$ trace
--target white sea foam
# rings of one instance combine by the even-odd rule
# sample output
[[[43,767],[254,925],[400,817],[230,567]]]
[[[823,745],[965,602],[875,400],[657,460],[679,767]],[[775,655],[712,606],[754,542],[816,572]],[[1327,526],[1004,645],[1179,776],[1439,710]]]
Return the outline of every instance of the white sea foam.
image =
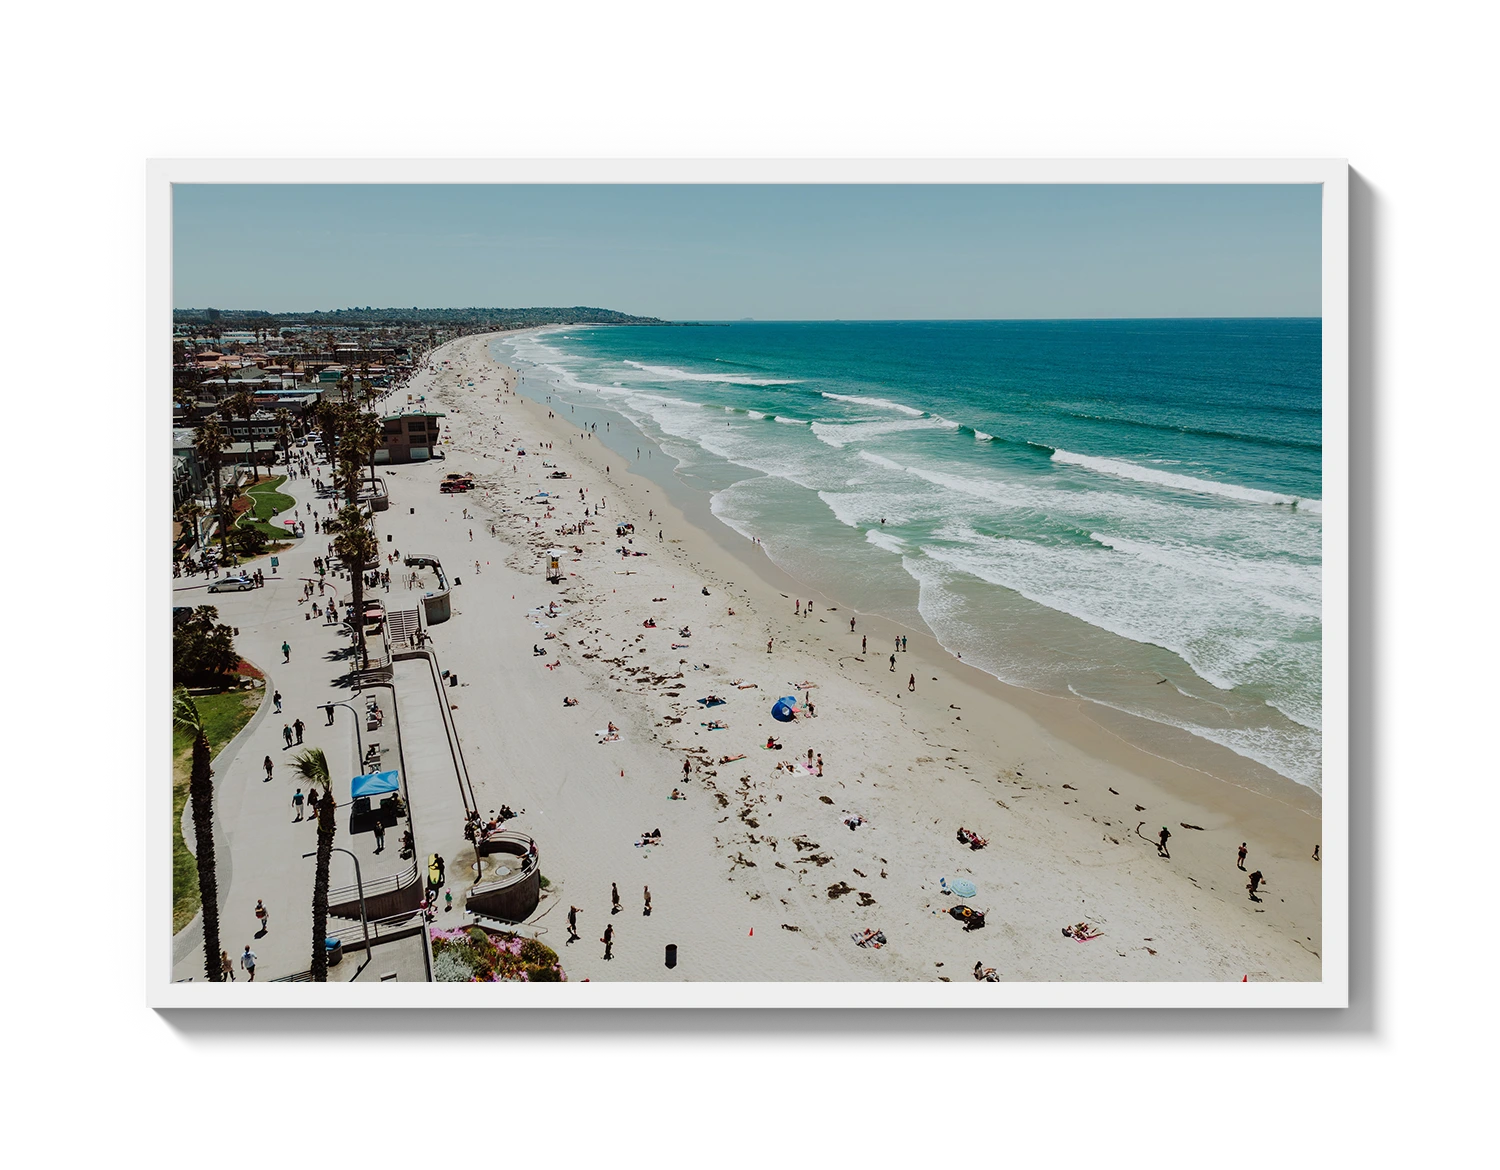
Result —
[[[774,421],[785,424],[803,426],[810,425],[806,420],[777,415]]]
[[[838,423],[819,421],[811,424],[813,433],[823,442],[836,448],[842,448],[851,443],[862,442],[908,431],[943,429],[942,420],[927,418],[918,418],[870,422]]]
[[[776,386],[797,384],[800,379],[782,379],[758,377],[748,375],[717,373],[698,373],[668,366],[657,366],[626,360],[623,364],[647,373],[658,379],[726,383],[755,386]]]
[[[1271,728],[1224,728],[1210,727],[1156,712],[1148,712],[1083,694],[1069,684],[1068,690],[1081,700],[1155,722],[1166,724],[1227,748],[1236,754],[1256,762],[1309,788],[1321,793],[1321,746],[1299,735]]]
[[[891,400],[872,396],[844,395],[824,391],[821,396],[827,399],[877,407],[894,410],[915,417],[925,416],[926,412]]]
[[[981,442],[992,441],[994,437],[993,435],[974,429],[974,435],[976,442]]]
[[[1321,500],[1307,499],[1234,484],[1197,478],[1158,470],[1122,460],[1083,455],[1059,449],[1050,456],[1054,462],[1081,466],[1099,473],[1186,491],[1248,502],[1295,507],[1299,510],[1321,513]]]
[[[908,547],[908,542],[876,528],[866,530],[866,538],[867,542],[898,555],[903,554]]]

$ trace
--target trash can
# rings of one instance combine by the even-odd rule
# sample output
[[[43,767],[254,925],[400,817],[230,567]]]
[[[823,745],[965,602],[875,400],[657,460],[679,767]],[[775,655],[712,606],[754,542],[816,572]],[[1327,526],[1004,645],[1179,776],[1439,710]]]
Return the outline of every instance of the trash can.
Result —
[[[674,969],[677,964],[677,956],[678,948],[677,944],[667,944],[665,947],[665,966],[669,969]]]
[[[330,937],[325,939],[325,948],[328,966],[332,967],[338,965],[342,960],[343,954],[342,941],[337,938]]]

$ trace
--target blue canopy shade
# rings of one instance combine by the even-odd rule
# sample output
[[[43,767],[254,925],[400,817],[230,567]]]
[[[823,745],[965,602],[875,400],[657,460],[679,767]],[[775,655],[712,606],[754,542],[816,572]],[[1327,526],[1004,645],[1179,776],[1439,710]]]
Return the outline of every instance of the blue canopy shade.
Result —
[[[792,696],[787,696],[778,700],[772,707],[771,714],[777,721],[788,722],[796,718],[796,699]]]
[[[398,772],[393,770],[358,776],[352,779],[352,796],[358,798],[398,792],[399,787]]]

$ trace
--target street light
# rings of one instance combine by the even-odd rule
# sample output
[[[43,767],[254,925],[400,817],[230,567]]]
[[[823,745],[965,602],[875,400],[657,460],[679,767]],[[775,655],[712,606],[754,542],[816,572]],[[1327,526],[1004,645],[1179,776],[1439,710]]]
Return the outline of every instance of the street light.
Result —
[[[326,725],[330,727],[333,723],[333,707],[338,706],[347,707],[355,717],[356,721],[354,727],[356,735],[357,749],[359,753],[360,767],[364,767],[364,754],[362,744],[362,738],[359,731],[360,715],[356,708],[349,701],[329,701],[321,705],[326,712],[328,721]]]
[[[357,979],[358,975],[371,961],[372,956],[360,866],[357,856],[345,848],[334,846],[331,850],[346,853],[354,862],[356,874],[356,881],[366,956],[365,960],[355,972],[350,981]],[[302,854],[304,859],[317,857],[317,851]]]

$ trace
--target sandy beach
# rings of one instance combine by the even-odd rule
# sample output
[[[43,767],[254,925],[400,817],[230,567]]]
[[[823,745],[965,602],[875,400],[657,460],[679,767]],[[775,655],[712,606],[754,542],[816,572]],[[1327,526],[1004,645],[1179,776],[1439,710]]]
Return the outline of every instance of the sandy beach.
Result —
[[[514,826],[538,838],[551,887],[536,920],[574,980],[973,980],[976,963],[1002,981],[1317,980],[1320,976],[1320,822],[1318,794],[1290,782],[1221,774],[1134,748],[1076,704],[1007,686],[953,658],[923,632],[864,614],[799,585],[686,492],[664,488],[670,459],[643,439],[636,469],[557,410],[516,392],[526,373],[493,362],[485,334],[443,346],[407,389],[445,413],[445,460],[385,469],[394,505],[379,526],[401,550],[435,553],[456,578],[454,618],[431,629],[445,664],[461,677],[452,699],[482,807],[526,810]],[[455,470],[474,474],[478,491],[440,495],[437,484]],[[985,928],[970,931],[948,911],[960,902],[986,914]],[[770,706],[787,694],[800,700],[796,722],[775,722]],[[547,549],[562,548],[562,583],[546,581]],[[580,942],[565,943],[568,906],[578,906]],[[963,826],[989,842],[977,851],[957,839]],[[1245,889],[1249,871],[1265,874],[1257,902]],[[943,887],[969,881],[978,893],[960,900]],[[597,939],[613,923],[613,958]],[[678,946],[678,966],[664,967],[666,945]],[[1170,829],[1167,858],[1156,847],[1161,827]],[[884,945],[857,945],[868,930],[883,936]],[[621,911],[611,914],[611,883],[620,889]],[[1249,850],[1244,872],[1235,865],[1240,842]],[[1063,932],[1086,923],[1084,939]]]

